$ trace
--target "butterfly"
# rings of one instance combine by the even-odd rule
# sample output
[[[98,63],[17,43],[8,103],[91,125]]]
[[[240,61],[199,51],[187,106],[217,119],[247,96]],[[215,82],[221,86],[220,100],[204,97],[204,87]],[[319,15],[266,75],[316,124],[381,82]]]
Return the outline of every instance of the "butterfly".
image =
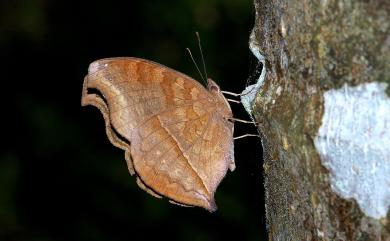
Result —
[[[235,170],[233,137],[234,125],[230,120],[233,116],[229,103],[214,80],[208,79],[206,88],[189,76],[157,63],[144,59],[129,57],[119,57],[98,60],[90,64],[87,75],[84,79],[82,94],[82,106],[91,105],[96,107],[102,112],[105,122],[107,136],[113,145],[124,150],[127,163],[130,174],[136,176],[138,185],[150,194],[157,197],[166,197],[173,203],[186,206],[196,206],[204,208],[212,212],[217,209],[214,197],[217,188],[229,169]]]

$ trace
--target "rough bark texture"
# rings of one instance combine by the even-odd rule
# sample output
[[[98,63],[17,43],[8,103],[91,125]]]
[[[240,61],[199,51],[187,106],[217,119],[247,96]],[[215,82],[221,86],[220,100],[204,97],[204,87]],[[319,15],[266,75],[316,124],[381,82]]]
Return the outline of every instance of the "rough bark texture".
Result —
[[[344,0],[340,1],[328,0],[319,1],[299,0],[255,0],[256,20],[254,28],[255,39],[266,60],[266,78],[254,102],[253,111],[256,120],[260,121],[260,130],[263,136],[265,159],[264,166],[266,194],[266,208],[270,240],[390,240],[390,214],[380,219],[370,218],[363,213],[354,199],[345,199],[337,195],[331,188],[328,169],[323,166],[314,144],[314,139],[319,129],[324,111],[324,91],[335,88],[340,88],[345,83],[355,86],[359,84],[376,81],[390,83],[390,4],[386,1],[362,1]],[[386,93],[390,96],[388,87]]]

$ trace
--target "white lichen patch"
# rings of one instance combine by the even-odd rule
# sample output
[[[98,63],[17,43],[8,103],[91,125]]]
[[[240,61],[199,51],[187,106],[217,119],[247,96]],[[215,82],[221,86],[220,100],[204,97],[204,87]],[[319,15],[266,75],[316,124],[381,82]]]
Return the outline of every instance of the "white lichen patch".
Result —
[[[255,84],[250,85],[246,87],[244,91],[242,91],[241,96],[241,101],[245,109],[249,114],[252,118],[252,105],[258,91],[263,84],[265,76],[266,69],[265,68],[265,60],[264,56],[260,53],[260,48],[255,36],[254,31],[252,31],[249,41],[249,47],[252,52],[257,59],[262,63],[262,66],[261,73]]]
[[[324,93],[324,114],[322,118],[322,124],[315,139],[315,146],[322,160],[322,164],[329,170],[331,186],[336,193],[343,198],[354,198],[365,215],[378,219],[386,216],[390,205],[390,99],[385,92],[387,83],[372,82],[374,83],[366,83],[353,87],[346,85],[340,89],[330,90]]]

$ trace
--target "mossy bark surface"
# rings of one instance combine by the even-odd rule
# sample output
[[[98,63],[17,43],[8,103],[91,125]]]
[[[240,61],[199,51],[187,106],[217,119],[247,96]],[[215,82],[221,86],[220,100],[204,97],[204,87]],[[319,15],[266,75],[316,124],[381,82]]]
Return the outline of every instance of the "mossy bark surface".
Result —
[[[324,101],[323,92],[341,87],[346,83],[353,86],[369,82],[385,82],[390,84],[390,4],[386,1],[359,1],[345,0],[341,1],[275,0],[255,0],[256,20],[254,28],[255,41],[266,60],[266,75],[264,83],[256,97],[253,106],[253,114],[256,120],[260,122],[259,128],[263,136],[265,158],[264,165],[266,196],[266,208],[270,240],[390,240],[390,214],[380,219],[370,218],[363,213],[354,199],[345,199],[337,195],[331,188],[328,169],[323,166],[314,144],[324,110]],[[389,87],[386,92],[390,97]]]

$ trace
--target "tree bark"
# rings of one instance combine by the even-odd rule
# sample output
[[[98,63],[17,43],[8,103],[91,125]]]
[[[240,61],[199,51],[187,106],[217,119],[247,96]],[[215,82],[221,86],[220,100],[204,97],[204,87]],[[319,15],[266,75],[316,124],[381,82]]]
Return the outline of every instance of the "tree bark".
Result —
[[[365,209],[366,199],[383,190],[389,199],[390,182],[379,186],[375,183],[366,191],[375,193],[359,194],[362,183],[374,181],[379,174],[371,170],[372,176],[362,176],[365,170],[360,161],[366,161],[378,153],[385,153],[377,158],[384,180],[388,181],[390,164],[385,140],[388,140],[390,124],[388,115],[378,119],[369,127],[378,128],[378,122],[387,121],[377,144],[381,150],[368,150],[362,157],[357,154],[361,148],[344,139],[346,147],[351,147],[344,150],[330,133],[320,134],[321,125],[326,124],[325,116],[331,103],[332,93],[345,89],[341,94],[350,98],[347,89],[361,93],[368,88],[363,84],[372,83],[377,86],[386,87],[381,98],[384,108],[388,108],[390,73],[390,4],[386,1],[324,0],[320,1],[298,0],[255,0],[256,19],[250,44],[256,46],[265,59],[266,76],[252,104],[252,116],[260,123],[259,129],[263,137],[264,155],[265,192],[267,224],[270,240],[390,240],[390,214],[383,215],[383,210],[387,211],[388,203],[384,200]],[[345,190],[337,186],[343,179],[337,182],[338,162],[347,156],[354,164],[343,162],[361,178],[366,179],[355,182],[350,196],[345,195]],[[327,142],[329,155],[320,151],[321,140]],[[336,137],[342,132],[344,127],[339,124]],[[340,108],[338,99],[333,102],[333,108]],[[345,117],[342,113],[337,119],[341,123]],[[351,115],[359,114],[357,110],[351,109]],[[372,106],[368,103],[366,111],[372,111]],[[332,156],[333,148],[340,156]],[[354,98],[361,99],[362,95],[357,94]],[[359,104],[352,108],[359,108],[365,104]],[[375,93],[380,95],[378,88]],[[363,200],[358,199],[363,195]]]

